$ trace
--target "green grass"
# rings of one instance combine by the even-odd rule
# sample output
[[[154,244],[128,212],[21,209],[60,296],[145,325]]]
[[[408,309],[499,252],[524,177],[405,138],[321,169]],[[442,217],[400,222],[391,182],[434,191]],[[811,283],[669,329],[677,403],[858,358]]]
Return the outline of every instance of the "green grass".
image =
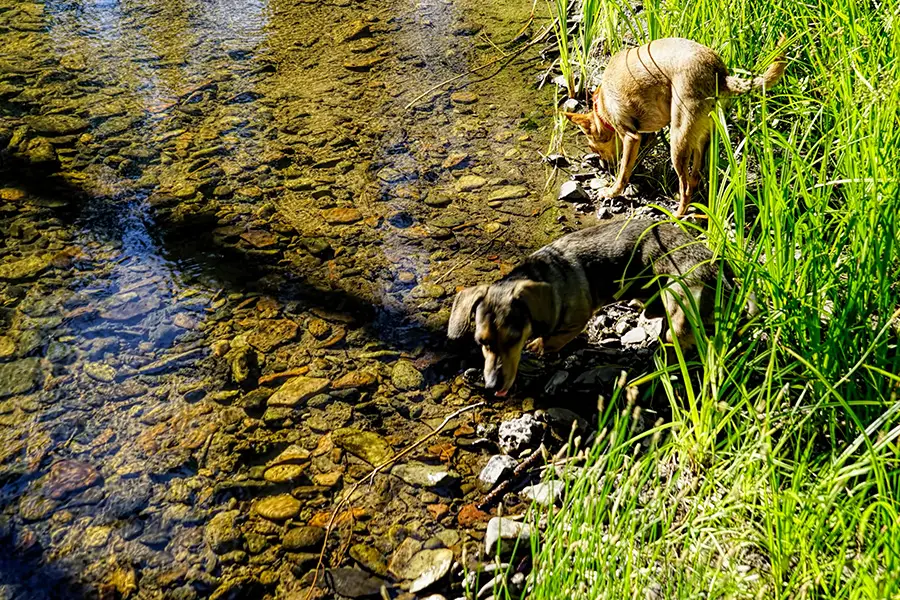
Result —
[[[591,32],[614,52],[624,31],[641,41],[668,36],[690,37],[717,50],[729,66],[759,73],[771,61],[780,32],[789,36],[786,78],[765,96],[744,96],[716,115],[717,131],[710,153],[707,200],[697,199],[709,216],[708,243],[718,255],[727,259],[743,282],[742,295],[753,290],[762,312],[748,325],[740,319],[742,299],[722,296],[713,331],[699,334],[697,354],[666,363],[661,353],[654,372],[638,375],[617,390],[602,413],[602,432],[577,461],[572,459],[564,505],[548,514],[548,527],[535,541],[532,599],[589,598],[900,598],[900,388],[897,320],[900,295],[900,11],[898,3],[709,0],[675,1],[647,0],[640,22],[618,1],[592,2]],[[634,428],[636,408],[651,401],[668,403],[673,416],[645,432]],[[584,38],[569,41],[573,53],[584,53]]]

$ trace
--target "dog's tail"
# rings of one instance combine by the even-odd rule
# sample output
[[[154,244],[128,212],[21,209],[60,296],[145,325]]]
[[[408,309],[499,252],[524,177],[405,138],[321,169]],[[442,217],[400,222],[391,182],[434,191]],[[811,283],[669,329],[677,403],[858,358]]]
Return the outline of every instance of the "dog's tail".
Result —
[[[782,53],[778,55],[763,75],[748,79],[730,76],[725,77],[725,87],[728,93],[735,95],[744,94],[754,90],[767,90],[774,86],[781,78],[785,70],[786,64],[786,55],[782,49]],[[776,47],[783,47],[786,38],[782,33]]]

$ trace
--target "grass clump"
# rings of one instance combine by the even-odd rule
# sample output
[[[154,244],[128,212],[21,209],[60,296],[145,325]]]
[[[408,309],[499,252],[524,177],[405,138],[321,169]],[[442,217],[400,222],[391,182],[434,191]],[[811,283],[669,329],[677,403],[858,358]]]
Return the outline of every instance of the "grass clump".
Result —
[[[786,78],[764,96],[738,97],[726,114],[720,109],[710,153],[707,200],[694,202],[709,215],[708,241],[715,253],[731,262],[746,292],[753,291],[762,312],[749,326],[741,325],[742,301],[722,297],[712,332],[698,332],[698,354],[666,364],[619,387],[631,401],[615,397],[601,415],[603,432],[569,475],[563,508],[548,515],[548,525],[535,546],[531,598],[900,598],[900,428],[898,330],[900,283],[900,4],[849,0],[751,3],[735,0],[648,0],[639,14],[615,0],[593,3],[593,33],[615,52],[624,31],[640,42],[664,36],[690,37],[717,50],[728,65],[760,72],[774,56],[780,32],[789,36]],[[644,432],[633,427],[637,405],[663,398],[672,418]]]

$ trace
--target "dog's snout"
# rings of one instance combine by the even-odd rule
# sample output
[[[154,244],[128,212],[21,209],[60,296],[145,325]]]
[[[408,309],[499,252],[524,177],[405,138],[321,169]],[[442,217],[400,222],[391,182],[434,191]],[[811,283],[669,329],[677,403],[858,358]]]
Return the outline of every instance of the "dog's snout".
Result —
[[[493,371],[495,370],[489,371],[485,370],[484,377],[486,391],[495,391],[499,389],[502,385],[500,372],[499,370]]]

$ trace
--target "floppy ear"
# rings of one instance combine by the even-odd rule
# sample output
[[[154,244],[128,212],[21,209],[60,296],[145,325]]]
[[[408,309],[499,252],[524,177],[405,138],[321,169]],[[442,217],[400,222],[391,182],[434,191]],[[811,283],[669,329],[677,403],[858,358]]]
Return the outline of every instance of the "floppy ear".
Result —
[[[538,331],[551,332],[556,326],[558,312],[552,286],[547,283],[524,280],[517,283],[515,290],[515,298],[525,303],[529,311],[532,323]]]
[[[587,132],[590,132],[593,126],[593,122],[590,114],[565,112],[563,114],[567,119]]]
[[[448,337],[451,339],[458,339],[467,334],[472,333],[471,321],[473,313],[477,305],[485,297],[488,287],[486,284],[467,288],[459,292],[454,300],[448,325]]]

